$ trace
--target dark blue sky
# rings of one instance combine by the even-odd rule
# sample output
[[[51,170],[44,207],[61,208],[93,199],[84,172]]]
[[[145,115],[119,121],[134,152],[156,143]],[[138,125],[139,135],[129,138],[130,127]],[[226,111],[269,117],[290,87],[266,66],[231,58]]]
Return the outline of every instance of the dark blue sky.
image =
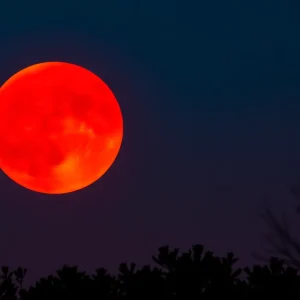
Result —
[[[280,211],[288,211],[294,203],[287,189],[300,177],[300,119],[300,20],[298,16],[300,5],[297,0],[205,1],[148,0],[111,1],[65,1],[31,4],[27,1],[3,5],[0,14],[0,79],[2,83],[18,70],[37,62],[59,60],[78,64],[91,70],[103,79],[115,93],[124,115],[124,142],[116,162],[104,177],[90,187],[75,193],[59,196],[49,196],[35,193],[18,186],[4,175],[0,175],[1,198],[0,205],[0,264],[21,265],[29,268],[29,278],[34,279],[53,271],[63,263],[78,264],[87,271],[103,265],[113,271],[120,262],[133,260],[139,263],[147,263],[160,245],[168,243],[185,249],[193,243],[201,243],[220,254],[233,249],[244,263],[252,262],[251,252],[264,250],[263,232],[265,227],[259,216],[266,203]]]

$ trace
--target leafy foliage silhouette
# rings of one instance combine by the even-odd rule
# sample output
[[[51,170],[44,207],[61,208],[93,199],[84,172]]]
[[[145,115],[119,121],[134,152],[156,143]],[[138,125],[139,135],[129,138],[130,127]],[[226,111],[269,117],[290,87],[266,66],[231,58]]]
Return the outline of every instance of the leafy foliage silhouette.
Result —
[[[77,298],[93,300],[108,299],[112,300],[127,299],[213,299],[230,297],[232,299],[256,299],[261,296],[270,299],[277,297],[288,299],[300,299],[300,278],[297,269],[287,266],[283,260],[271,256],[268,264],[262,265],[256,265],[242,269],[235,266],[238,260],[231,251],[223,257],[219,257],[210,251],[205,251],[202,245],[197,244],[192,246],[190,250],[181,253],[177,247],[173,249],[168,246],[160,247],[157,254],[152,257],[156,266],[145,265],[138,269],[134,263],[122,263],[119,267],[119,273],[115,276],[110,275],[104,268],[99,268],[91,275],[79,270],[77,266],[69,266],[65,265],[54,274],[40,279],[31,287],[24,289],[23,284],[27,270],[20,267],[15,270],[11,270],[5,266],[1,267],[0,284],[0,300],[40,300],[73,299]],[[246,279],[241,279],[243,273]]]

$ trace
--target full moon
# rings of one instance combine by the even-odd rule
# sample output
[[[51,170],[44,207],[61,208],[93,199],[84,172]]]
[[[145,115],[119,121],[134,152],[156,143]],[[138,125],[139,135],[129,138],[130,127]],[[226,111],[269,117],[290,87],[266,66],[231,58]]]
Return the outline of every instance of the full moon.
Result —
[[[121,145],[123,134],[123,119],[119,105],[114,95],[107,85],[91,71],[77,65],[63,62],[46,62],[30,66],[20,71],[7,80],[0,89],[0,166],[5,174],[23,187],[37,192],[49,194],[60,194],[72,192],[86,187],[96,181],[110,168],[117,156]]]

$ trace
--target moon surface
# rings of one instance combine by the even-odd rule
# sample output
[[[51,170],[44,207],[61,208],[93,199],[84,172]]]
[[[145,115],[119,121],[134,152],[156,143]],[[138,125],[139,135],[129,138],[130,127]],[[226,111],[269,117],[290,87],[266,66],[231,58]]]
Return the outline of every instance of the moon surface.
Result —
[[[22,186],[33,191],[49,194],[60,194],[72,192],[83,188],[91,184],[101,177],[110,167],[116,158],[122,143],[123,131],[123,119],[119,105],[114,95],[107,85],[96,75],[84,68],[73,64],[61,62],[45,62],[28,67],[20,71],[7,80],[0,89],[0,166],[5,174]]]

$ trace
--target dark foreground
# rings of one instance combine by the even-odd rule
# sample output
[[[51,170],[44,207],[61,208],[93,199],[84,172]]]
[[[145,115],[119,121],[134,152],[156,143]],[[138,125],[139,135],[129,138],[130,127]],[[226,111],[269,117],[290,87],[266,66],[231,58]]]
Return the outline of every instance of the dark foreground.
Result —
[[[224,257],[217,257],[211,252],[206,252],[201,245],[195,245],[187,253],[181,253],[176,249],[165,247],[160,248],[157,255],[152,257],[156,265],[153,267],[147,266],[137,269],[133,263],[120,265],[118,276],[110,276],[104,268],[96,269],[95,274],[89,275],[78,270],[76,266],[64,266],[53,275],[41,279],[34,285],[28,289],[22,288],[27,269],[19,268],[13,272],[7,267],[2,267],[0,290],[0,299],[10,300],[17,299],[55,300],[60,299],[80,299],[84,300],[109,299],[137,299],[141,300],[150,299],[182,299],[186,300],[193,299],[224,299],[257,299],[261,297],[265,299],[273,299],[273,297],[284,299],[300,299],[300,277],[296,269],[286,267],[282,261],[272,257],[268,265],[257,265],[243,270],[235,267],[236,259],[233,253],[229,253]]]

